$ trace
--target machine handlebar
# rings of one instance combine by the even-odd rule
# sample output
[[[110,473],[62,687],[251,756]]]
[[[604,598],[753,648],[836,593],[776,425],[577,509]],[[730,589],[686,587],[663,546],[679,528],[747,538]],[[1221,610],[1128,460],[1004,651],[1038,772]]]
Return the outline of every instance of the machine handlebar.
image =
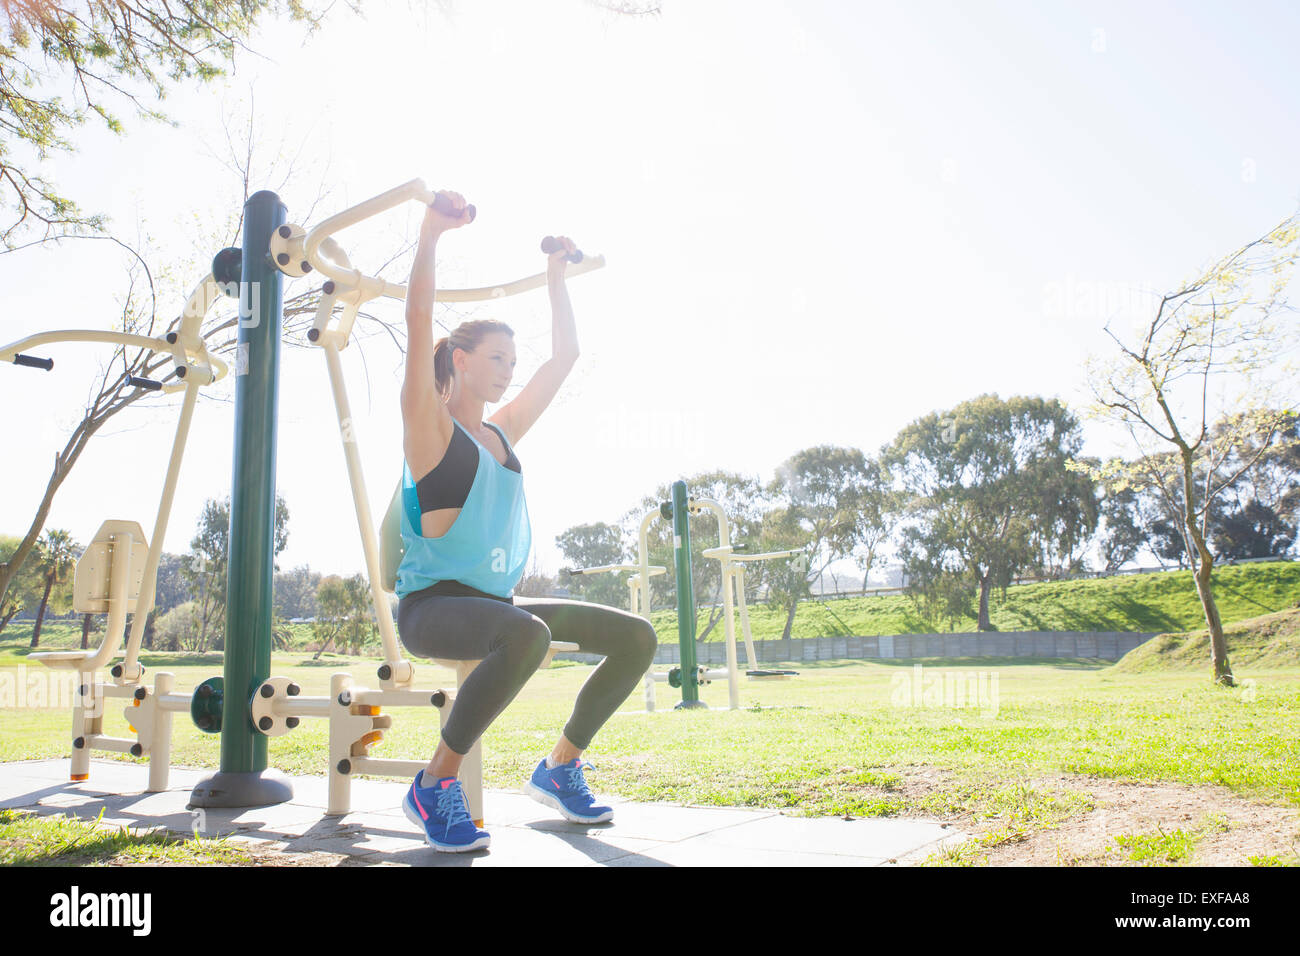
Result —
[[[541,251],[549,255],[555,252],[560,251],[563,247],[559,240],[552,236],[546,236],[541,243]],[[566,259],[572,263],[579,263],[583,261],[584,256],[581,250],[577,250],[566,255]]]
[[[13,363],[17,365],[40,368],[46,371],[52,370],[53,364],[53,359],[43,358],[21,354],[14,354]]]
[[[434,200],[430,205],[437,211],[442,214],[448,216],[455,216],[455,210],[450,201],[443,193],[437,193]],[[473,222],[476,217],[476,207],[472,204],[467,204],[462,212],[460,218],[466,218],[468,222]]]

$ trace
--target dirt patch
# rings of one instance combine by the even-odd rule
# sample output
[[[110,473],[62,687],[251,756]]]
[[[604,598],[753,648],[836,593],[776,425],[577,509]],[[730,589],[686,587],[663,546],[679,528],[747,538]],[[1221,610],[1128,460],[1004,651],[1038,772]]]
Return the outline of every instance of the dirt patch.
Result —
[[[1254,856],[1292,865],[1300,864],[1300,810],[1287,804],[1249,800],[1221,786],[1126,782],[1066,773],[1037,776],[1013,784],[1032,799],[1004,808],[989,805],[997,802],[949,772],[928,768],[904,769],[896,793],[905,797],[908,808],[899,815],[936,817],[985,844],[948,858],[996,866],[1124,866],[1149,865],[1250,866]],[[1133,836],[1158,845],[1148,859],[1133,860]],[[1184,856],[1163,854],[1166,845],[1191,846]],[[964,809],[944,804],[968,804]],[[928,862],[943,862],[942,854]]]
[[[317,851],[313,852],[286,851],[279,847],[265,845],[253,840],[241,840],[237,844],[240,852],[251,858],[248,862],[237,865],[266,866],[282,866],[329,867],[366,865],[373,862],[349,855]]]

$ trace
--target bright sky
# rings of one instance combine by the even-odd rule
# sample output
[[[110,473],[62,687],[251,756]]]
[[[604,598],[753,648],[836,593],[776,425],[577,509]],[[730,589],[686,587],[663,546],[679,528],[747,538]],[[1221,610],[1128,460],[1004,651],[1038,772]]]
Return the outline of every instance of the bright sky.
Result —
[[[211,154],[225,152],[222,116],[254,96],[260,169],[298,154],[298,173],[280,192],[298,223],[323,187],[328,193],[306,225],[414,177],[464,194],[479,207],[478,222],[443,239],[440,285],[487,285],[543,270],[539,238],[561,232],[609,261],[605,270],[570,281],[583,357],[558,400],[519,445],[538,555],[551,571],[562,562],[553,537],[578,522],[613,521],[658,484],[716,467],[768,478],[795,451],[824,442],[875,451],[913,419],[987,392],[1056,396],[1078,408],[1087,400],[1083,358],[1108,348],[1104,322],[1126,328],[1145,298],[1268,230],[1295,210],[1300,193],[1300,128],[1293,122],[1299,9],[1292,4],[1092,3],[664,3],[660,17],[617,17],[580,2],[459,4],[447,13],[367,0],[364,20],[338,9],[320,34],[304,40],[301,27],[267,23],[227,84],[174,92],[165,103],[175,129],[129,117],[122,138],[87,126],[79,153],[50,163],[53,179],[86,209],[108,213],[119,236],[154,235],[156,263],[183,263],[175,281],[189,291],[220,244],[210,232],[237,204],[239,183]],[[348,574],[364,568],[323,357],[311,349],[286,349],[281,379],[278,487],[291,506],[290,543],[279,564]],[[102,348],[47,347],[55,372],[0,367],[8,464],[0,481],[0,531],[24,532],[83,401]],[[57,496],[47,526],[68,528],[84,544],[107,517],[137,520],[151,536],[178,402],[155,399],[152,410],[124,413],[97,436]],[[108,327],[125,291],[122,254],[108,243],[84,242],[0,256],[0,342],[52,327]],[[399,352],[384,335],[343,356],[373,509],[380,518],[400,469]],[[186,552],[204,500],[230,491],[232,384],[200,403],[166,540],[167,551]],[[474,312],[512,323],[521,360],[510,398],[549,352],[550,311],[543,292]],[[416,206],[339,238],[354,263],[372,272],[416,234]],[[1089,454],[1134,453],[1119,433],[1088,423]],[[400,302],[373,308],[400,322]],[[293,280],[288,296],[314,283]]]

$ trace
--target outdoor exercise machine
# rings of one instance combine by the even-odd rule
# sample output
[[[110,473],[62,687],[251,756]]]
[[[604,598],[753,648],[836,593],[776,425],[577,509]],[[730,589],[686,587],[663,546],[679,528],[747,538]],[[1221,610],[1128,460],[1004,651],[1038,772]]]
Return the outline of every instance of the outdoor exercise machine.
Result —
[[[139,347],[171,354],[174,367],[162,380],[130,376],[122,387],[167,393],[184,392],[151,542],[137,522],[105,520],[75,566],[73,607],[77,613],[107,613],[106,637],[97,650],[39,652],[29,656],[48,667],[78,671],[79,679],[74,704],[71,780],[87,780],[92,750],[128,753],[138,757],[151,752],[150,790],[165,790],[169,757],[171,713],[189,708],[189,698],[172,694],[172,674],[158,674],[150,707],[138,709],[149,693],[141,683],[145,669],[137,660],[145,623],[154,601],[157,571],[177,481],[199,391],[226,376],[228,364],[209,352],[199,330],[212,305],[226,292],[210,272],[198,285],[186,303],[177,330],[155,337],[103,330],[62,330],[39,333],[0,348],[0,361],[52,371],[54,360],[28,355],[29,350],[69,342],[100,343]],[[130,700],[126,715],[137,739],[109,737],[103,734],[103,700],[110,697]],[[112,684],[97,681],[94,675],[118,654],[128,612],[133,615],[125,660],[111,667]]]
[[[382,552],[370,511],[357,435],[344,384],[340,353],[347,347],[360,306],[378,297],[405,299],[406,287],[356,269],[334,237],[338,232],[410,202],[431,205],[444,200],[415,179],[306,228],[287,221],[286,209],[274,193],[262,190],[245,201],[243,246],[222,250],[186,307],[179,330],[160,339],[103,332],[48,332],[0,348],[0,360],[49,370],[53,363],[24,351],[58,341],[105,341],[173,352],[179,385],[135,380],[135,387],[186,392],[151,547],[135,523],[107,521],[77,564],[73,585],[77,611],[109,613],[107,633],[99,650],[31,655],[46,665],[77,670],[80,682],[73,715],[72,779],[86,780],[93,749],[151,758],[148,791],[167,789],[172,714],[187,711],[201,731],[221,735],[220,769],[193,788],[192,807],[249,807],[288,801],[293,796],[289,778],[267,767],[267,739],[291,732],[305,716],[329,720],[329,814],[350,810],[352,776],[359,773],[412,776],[424,768],[426,760],[385,760],[368,754],[392,723],[382,707],[434,706],[445,723],[456,691],[415,685],[415,666],[402,655],[388,599],[401,558],[401,538],[387,533]],[[276,434],[284,275],[302,276],[314,271],[326,277],[308,341],[324,351],[384,658],[374,690],[357,684],[349,673],[332,674],[329,697],[307,697],[293,680],[270,675]],[[159,673],[149,688],[138,655],[145,621],[154,603],[157,566],[198,388],[222,378],[229,367],[207,352],[199,332],[204,316],[220,294],[234,289],[247,309],[240,317],[235,360],[235,431],[223,676],[204,680],[191,695],[174,693],[174,674]],[[507,283],[477,288],[436,290],[437,302],[491,301],[545,286],[545,271]],[[482,824],[481,746],[477,743],[462,765],[461,776],[473,818]],[[130,700],[124,713],[136,739],[103,735],[104,699]],[[119,654],[126,614],[133,614],[125,661],[111,666],[111,683],[98,681],[96,672]],[[604,267],[604,257],[571,255],[570,277]],[[436,661],[456,670],[458,687],[478,661]],[[578,649],[575,644],[553,641],[545,663],[558,651]]]
[[[744,583],[745,563],[802,556],[804,551],[795,549],[752,554],[738,552],[731,542],[729,522],[721,505],[710,499],[688,497],[685,481],[676,481],[671,488],[672,498],[643,516],[638,533],[638,563],[565,570],[571,575],[634,571],[628,581],[631,612],[650,620],[651,598],[650,578],[666,573],[666,567],[649,565],[648,531],[655,518],[672,522],[680,664],[666,672],[656,672],[652,663],[644,678],[646,712],[655,711],[655,684],[662,681],[682,690],[682,700],[674,709],[708,708],[699,698],[699,687],[724,678],[728,681],[729,709],[739,709],[739,669],[734,618],[738,608],[749,668],[745,673],[749,680],[780,679],[798,675],[796,671],[761,668],[755,652],[748,618]],[[725,669],[711,669],[698,665],[695,652],[696,632],[696,611],[691,560],[689,516],[707,512],[713,513],[718,525],[719,546],[702,551],[703,557],[720,560],[724,629],[728,662]]]

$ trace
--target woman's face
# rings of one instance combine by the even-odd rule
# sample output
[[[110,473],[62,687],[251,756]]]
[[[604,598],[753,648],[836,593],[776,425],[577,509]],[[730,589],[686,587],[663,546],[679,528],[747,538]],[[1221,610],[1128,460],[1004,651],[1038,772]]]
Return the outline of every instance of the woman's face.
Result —
[[[461,370],[463,384],[468,392],[490,404],[500,402],[512,379],[516,358],[516,354],[512,336],[504,332],[488,333],[471,353],[460,349],[455,353],[456,365]]]

